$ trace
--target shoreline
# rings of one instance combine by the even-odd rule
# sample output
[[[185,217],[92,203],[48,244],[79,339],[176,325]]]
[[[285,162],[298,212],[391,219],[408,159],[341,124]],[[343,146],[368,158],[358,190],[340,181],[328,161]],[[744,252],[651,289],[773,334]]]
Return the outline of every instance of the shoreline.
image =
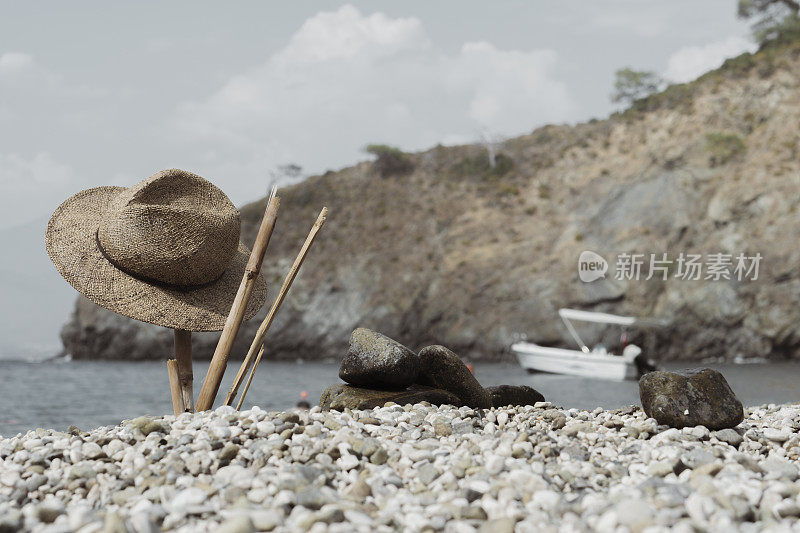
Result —
[[[532,406],[479,410],[420,404],[341,412],[303,411],[266,412],[258,408],[240,412],[224,407],[200,414],[137,419],[73,434],[41,429],[19,436],[0,439],[0,524],[32,531],[107,531],[123,526],[133,531],[297,531],[391,531],[396,529],[465,532],[485,527],[492,531],[541,531],[563,529],[610,531],[622,525],[633,531],[659,531],[669,528],[755,531],[777,524],[797,526],[800,509],[800,485],[796,484],[800,454],[800,404],[765,405],[745,408],[745,420],[734,430],[710,431],[701,426],[679,430],[658,425],[637,407],[608,410],[560,409],[547,402]]]

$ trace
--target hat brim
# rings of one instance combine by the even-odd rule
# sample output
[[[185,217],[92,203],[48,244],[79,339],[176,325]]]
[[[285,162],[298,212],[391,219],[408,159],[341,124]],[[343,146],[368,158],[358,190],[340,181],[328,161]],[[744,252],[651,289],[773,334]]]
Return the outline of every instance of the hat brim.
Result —
[[[217,331],[222,330],[239,287],[250,255],[248,248],[241,243],[229,266],[220,278],[210,283],[195,287],[180,287],[139,279],[114,266],[104,255],[97,243],[96,234],[104,211],[111,200],[125,188],[118,187],[97,187],[80,192],[62,203],[49,220],[45,236],[47,252],[59,272],[77,291],[101,307],[131,318],[160,326],[191,331]],[[245,319],[251,318],[264,304],[267,294],[266,281],[259,275],[245,313]]]

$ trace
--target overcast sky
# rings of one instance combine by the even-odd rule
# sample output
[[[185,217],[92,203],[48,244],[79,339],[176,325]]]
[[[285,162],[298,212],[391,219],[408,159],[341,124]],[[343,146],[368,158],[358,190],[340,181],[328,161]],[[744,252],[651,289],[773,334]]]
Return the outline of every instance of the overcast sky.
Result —
[[[201,1],[140,2],[0,2],[0,246],[5,252],[0,265],[0,358],[53,354],[58,348],[58,330],[68,317],[76,293],[55,271],[44,252],[43,233],[47,218],[64,199],[82,189],[102,185],[131,185],[161,169],[176,167],[194,171],[218,184],[239,205],[265,195],[275,167],[290,163],[301,165],[307,174],[343,167],[365,158],[361,148],[370,143],[389,143],[410,150],[474,141],[484,134],[497,138],[525,133],[546,123],[569,123],[603,117],[614,109],[609,100],[615,70],[625,66],[656,71],[675,81],[687,81],[752,46],[747,26],[735,18],[735,0],[479,1],[427,0],[327,2]]]
[[[266,193],[271,169],[286,163],[297,163],[309,174],[345,166],[365,157],[360,149],[370,142],[386,142],[411,150],[476,140],[484,131],[493,136],[513,136],[549,122],[573,122],[607,115],[614,70],[623,66],[655,70],[677,81],[688,80],[750,46],[747,26],[735,18],[735,0],[674,1],[416,1],[388,2],[372,0],[347,2],[5,2],[0,20],[0,228],[49,215],[63,199],[82,188],[109,184],[130,185],[165,167],[191,169],[221,186],[238,205]]]

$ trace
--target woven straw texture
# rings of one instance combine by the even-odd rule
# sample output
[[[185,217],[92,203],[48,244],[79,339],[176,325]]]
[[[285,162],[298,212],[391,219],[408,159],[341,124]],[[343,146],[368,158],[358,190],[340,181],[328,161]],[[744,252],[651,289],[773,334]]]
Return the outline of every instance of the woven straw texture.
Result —
[[[216,331],[222,329],[239,286],[249,257],[249,249],[239,242],[240,221],[238,211],[221,190],[199,176],[180,170],[161,171],[131,188],[101,187],[85,190],[66,200],[55,212],[49,221],[45,236],[47,251],[59,272],[76,290],[101,307],[138,320],[166,327],[194,331]],[[266,301],[266,283],[259,275],[244,318],[251,318]]]

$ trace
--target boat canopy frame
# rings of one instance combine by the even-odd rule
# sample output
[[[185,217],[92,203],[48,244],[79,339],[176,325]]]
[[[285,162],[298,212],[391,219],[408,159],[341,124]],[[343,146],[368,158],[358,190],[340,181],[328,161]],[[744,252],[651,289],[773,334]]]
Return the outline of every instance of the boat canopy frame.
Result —
[[[639,326],[662,327],[666,324],[663,320],[653,319],[644,319],[628,316],[615,315],[607,313],[561,308],[558,313],[570,334],[578,345],[583,353],[590,353],[591,350],[581,338],[570,321],[573,320],[586,322],[610,324],[622,326]]]

